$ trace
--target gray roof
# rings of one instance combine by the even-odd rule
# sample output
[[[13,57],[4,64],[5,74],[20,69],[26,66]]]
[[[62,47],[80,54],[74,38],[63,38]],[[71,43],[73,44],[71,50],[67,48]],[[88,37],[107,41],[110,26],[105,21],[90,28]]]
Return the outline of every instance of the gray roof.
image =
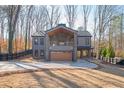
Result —
[[[58,24],[57,26],[47,30],[46,32],[50,32],[55,30],[56,29],[62,28],[68,30],[68,31],[77,32],[77,30],[75,30],[66,26],[65,24]]]
[[[45,36],[45,32],[43,31],[38,31],[33,34],[31,35],[34,36]]]
[[[78,36],[93,36],[87,31],[78,31]]]
[[[77,32],[77,35],[80,36],[93,36],[87,31],[78,31],[65,26],[64,24],[59,24],[59,25],[46,31],[42,31],[36,32],[31,36],[45,36],[45,33],[52,31],[56,29],[57,29],[61,28],[66,29],[73,32]]]

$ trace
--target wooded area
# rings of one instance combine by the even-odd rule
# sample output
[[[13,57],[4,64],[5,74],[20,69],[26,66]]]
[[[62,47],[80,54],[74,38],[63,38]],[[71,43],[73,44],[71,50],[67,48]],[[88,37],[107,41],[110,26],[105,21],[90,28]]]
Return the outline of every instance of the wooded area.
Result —
[[[30,5],[24,6],[26,5],[1,5],[0,8],[0,54],[9,53],[9,54],[16,53],[21,51],[25,51],[31,49],[32,45],[31,34],[32,34],[37,31],[44,31],[53,27],[57,26],[57,24],[59,24],[62,19],[61,15],[64,13],[64,16],[67,22],[67,25],[71,28],[75,29],[76,23],[77,18],[80,17],[77,15],[81,14],[80,19],[84,23],[77,29],[80,30],[87,30],[88,26],[88,22],[90,22],[89,17],[92,17],[89,15],[92,15],[93,21],[93,30],[92,28],[93,34],[92,41],[92,45],[94,48],[94,54],[97,54],[97,57],[101,56],[100,55],[108,57],[113,57],[115,56],[124,57],[124,42],[123,44],[124,38],[124,31],[123,33],[124,27],[124,21],[123,10],[124,6],[108,5],[96,5],[92,6],[88,5],[81,5],[83,6],[77,5],[66,5],[62,6],[54,5],[44,5],[38,6]]]

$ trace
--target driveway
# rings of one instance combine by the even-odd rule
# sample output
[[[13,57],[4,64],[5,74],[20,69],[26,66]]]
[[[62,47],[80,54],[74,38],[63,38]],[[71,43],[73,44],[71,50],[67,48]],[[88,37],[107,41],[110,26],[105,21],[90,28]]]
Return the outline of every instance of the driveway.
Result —
[[[7,71],[5,72],[9,71],[24,70],[31,70],[40,69],[45,68],[43,69],[56,68],[78,68],[82,69],[91,68],[96,68],[99,66],[95,64],[87,61],[85,60],[79,59],[81,60],[76,61],[78,62],[63,61],[55,61],[43,62],[45,61],[37,62],[38,61],[34,62],[29,62],[31,63],[20,61],[15,61],[3,62],[5,61],[1,62],[0,63],[0,72],[2,72]]]

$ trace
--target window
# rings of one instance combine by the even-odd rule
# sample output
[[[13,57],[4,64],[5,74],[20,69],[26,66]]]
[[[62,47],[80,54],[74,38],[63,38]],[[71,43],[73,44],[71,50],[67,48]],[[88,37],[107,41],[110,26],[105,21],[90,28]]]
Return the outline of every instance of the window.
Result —
[[[40,56],[43,56],[44,55],[44,51],[42,50],[40,50]]]
[[[65,42],[59,42],[59,45],[64,46],[65,44]]]
[[[44,45],[44,38],[40,38],[40,44],[43,45]]]
[[[85,38],[85,45],[90,45],[90,39],[89,38]]]
[[[35,38],[34,40],[34,44],[37,45],[38,45],[38,38]]]
[[[38,57],[38,50],[35,50],[35,56]]]

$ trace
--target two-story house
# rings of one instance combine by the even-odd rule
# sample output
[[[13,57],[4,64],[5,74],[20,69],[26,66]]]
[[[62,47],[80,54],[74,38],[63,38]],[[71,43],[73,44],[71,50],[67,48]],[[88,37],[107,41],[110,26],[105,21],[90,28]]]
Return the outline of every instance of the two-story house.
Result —
[[[80,58],[84,56],[88,56],[87,57],[91,55],[91,37],[92,37],[90,33],[87,31],[80,31],[74,30],[70,28],[66,27],[66,25],[64,24],[57,24],[59,25],[55,27],[46,31],[36,32],[32,35],[32,42],[33,58],[37,58],[44,59],[47,61],[62,61],[66,60],[71,61],[76,61],[78,57]]]

